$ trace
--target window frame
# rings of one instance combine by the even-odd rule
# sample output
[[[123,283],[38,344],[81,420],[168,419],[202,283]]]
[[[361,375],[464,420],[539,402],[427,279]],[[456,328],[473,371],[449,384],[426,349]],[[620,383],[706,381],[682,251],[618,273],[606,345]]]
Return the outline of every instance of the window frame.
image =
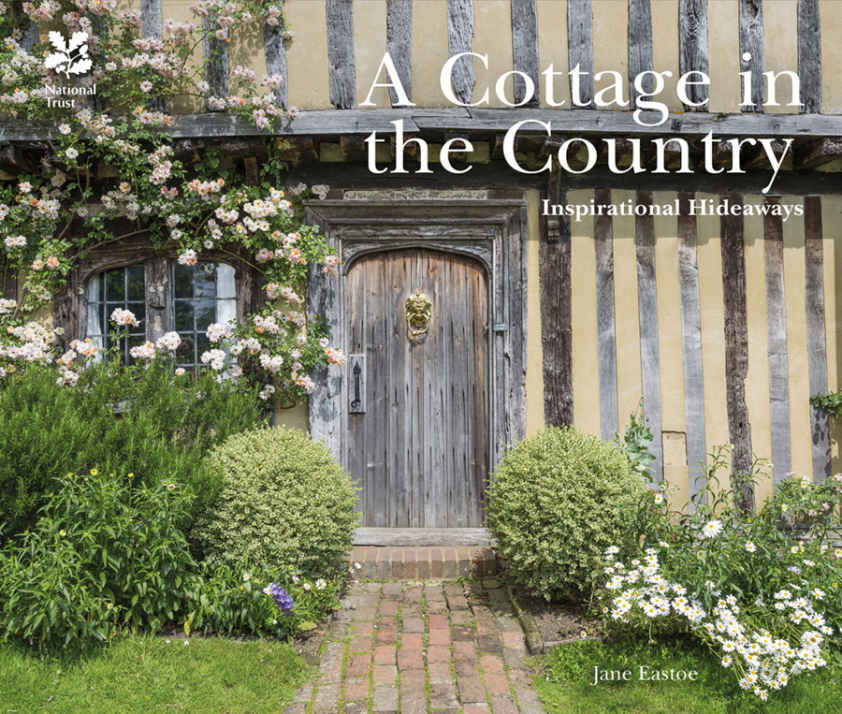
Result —
[[[144,322],[146,340],[154,342],[174,325],[171,279],[171,264],[178,259],[178,251],[176,246],[155,250],[147,235],[96,247],[80,260],[68,276],[66,286],[53,297],[53,320],[56,327],[62,328],[61,341],[65,349],[73,339],[84,339],[87,332],[87,283],[101,272],[142,263],[144,267],[146,318]],[[224,263],[233,267],[236,296],[236,319],[241,321],[265,304],[264,280],[260,272],[254,269],[249,262],[250,256],[244,252],[224,252],[211,250],[202,252],[200,261]]]

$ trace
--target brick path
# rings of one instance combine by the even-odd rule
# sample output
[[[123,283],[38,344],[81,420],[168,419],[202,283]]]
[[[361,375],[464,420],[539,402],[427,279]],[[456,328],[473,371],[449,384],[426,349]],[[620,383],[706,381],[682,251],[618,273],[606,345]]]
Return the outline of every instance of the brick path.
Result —
[[[450,581],[354,583],[323,642],[318,677],[299,692],[287,714],[334,712],[399,712],[409,714],[431,712],[475,714],[492,712],[496,714],[516,713],[531,714],[543,711],[531,682],[531,674],[525,662],[525,640],[506,593],[497,579],[465,583]]]

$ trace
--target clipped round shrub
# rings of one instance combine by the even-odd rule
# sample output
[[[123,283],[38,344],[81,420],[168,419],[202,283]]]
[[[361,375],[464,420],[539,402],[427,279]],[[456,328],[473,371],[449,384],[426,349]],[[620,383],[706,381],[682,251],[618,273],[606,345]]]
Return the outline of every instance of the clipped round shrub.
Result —
[[[495,471],[488,490],[488,526],[497,541],[497,551],[503,557],[514,580],[547,600],[586,595],[598,575],[596,563],[607,547],[633,536],[636,508],[646,487],[616,446],[571,428],[549,428],[520,443],[506,454]]]
[[[333,459],[328,449],[301,430],[265,427],[233,435],[206,455],[206,466],[223,482],[220,493],[192,533],[199,542],[210,565],[234,566],[244,561],[263,562],[275,568],[293,568],[305,576],[325,577],[343,567],[343,559],[350,548],[358,517],[355,511],[356,491],[348,475]]]

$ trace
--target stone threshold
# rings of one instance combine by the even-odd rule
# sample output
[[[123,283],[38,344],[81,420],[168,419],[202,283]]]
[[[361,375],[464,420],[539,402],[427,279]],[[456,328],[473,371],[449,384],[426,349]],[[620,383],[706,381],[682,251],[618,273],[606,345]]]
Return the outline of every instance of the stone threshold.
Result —
[[[353,544],[357,546],[421,547],[437,546],[442,547],[489,547],[493,545],[493,539],[487,528],[403,528],[361,527],[356,529]]]

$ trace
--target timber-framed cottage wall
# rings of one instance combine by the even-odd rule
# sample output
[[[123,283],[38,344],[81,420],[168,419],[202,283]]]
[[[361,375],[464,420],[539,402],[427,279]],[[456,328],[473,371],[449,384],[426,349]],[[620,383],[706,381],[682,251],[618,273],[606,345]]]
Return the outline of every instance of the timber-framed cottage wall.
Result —
[[[809,405],[809,395],[838,388],[842,355],[842,76],[842,4],[831,0],[361,0],[285,0],[284,17],[294,37],[286,42],[273,27],[217,48],[207,47],[207,81],[224,94],[229,68],[239,63],[284,76],[281,102],[300,111],[282,136],[290,181],[331,185],[328,201],[311,205],[311,217],[339,241],[338,218],[347,206],[370,231],[383,224],[383,192],[394,192],[395,210],[457,220],[470,212],[459,192],[483,192],[493,213],[495,197],[505,195],[523,242],[522,262],[514,261],[500,279],[520,286],[521,322],[488,320],[487,329],[508,329],[509,343],[500,356],[524,394],[506,394],[508,425],[488,432],[494,452],[545,424],[572,424],[610,440],[641,401],[656,438],[656,478],[666,478],[685,500],[693,493],[701,462],[714,445],[732,442],[734,468],[747,469],[754,454],[772,461],[770,475],[759,483],[754,498],[762,500],[789,471],[820,480],[839,469],[838,430]],[[491,105],[469,109],[448,105],[439,88],[439,71],[450,55],[464,50],[488,55],[488,67],[462,59],[453,76],[457,98],[476,101],[491,79],[515,69],[539,83],[541,70],[552,62],[561,73],[576,65],[590,73],[612,69],[629,78],[646,69],[708,72],[712,85],[693,88],[693,101],[710,100],[703,112],[680,104],[669,81],[665,93],[671,119],[658,128],[641,128],[627,111],[550,109],[539,104],[508,110],[492,97]],[[515,149],[526,167],[539,168],[563,139],[573,136],[635,138],[680,136],[696,144],[709,130],[722,137],[795,138],[794,147],[770,194],[761,194],[771,175],[756,147],[744,147],[740,158],[749,173],[733,175],[728,151],[715,155],[716,173],[671,174],[614,175],[601,163],[587,174],[517,174],[502,159],[502,136],[513,123],[528,116],[553,122],[553,137],[523,134]],[[449,174],[433,163],[433,174],[373,174],[367,169],[364,137],[376,130],[386,137],[401,118],[408,134],[429,140],[433,150],[452,137],[470,137],[474,151],[453,157],[465,174]],[[230,161],[249,173],[262,160],[265,136],[241,121],[193,107],[197,113],[181,116],[172,131],[177,151],[191,151],[205,143],[224,145]],[[345,416],[325,405],[348,396],[348,374],[336,374],[307,406],[283,414],[289,423],[316,425],[315,433],[339,444]],[[557,205],[590,203],[679,204],[681,216],[591,218],[578,222],[541,213],[544,199]],[[690,214],[691,201],[761,204],[800,206],[804,215],[728,217]],[[765,93],[761,72],[799,72],[802,107],[760,107]],[[3,122],[0,127],[4,172],[14,174],[14,153],[56,131],[53,127]],[[391,107],[396,93],[380,88],[372,93],[376,108],[360,108],[387,49],[415,107]],[[171,0],[141,0],[144,32],[159,36],[165,19],[185,19],[187,7]],[[740,107],[739,71],[753,71],[750,93],[758,106]],[[378,147],[378,162],[385,167],[395,157],[394,141]],[[524,81],[510,79],[506,87],[514,99],[524,96]],[[582,87],[586,99],[600,88],[589,74]],[[570,99],[570,86],[560,81],[557,98]]]

